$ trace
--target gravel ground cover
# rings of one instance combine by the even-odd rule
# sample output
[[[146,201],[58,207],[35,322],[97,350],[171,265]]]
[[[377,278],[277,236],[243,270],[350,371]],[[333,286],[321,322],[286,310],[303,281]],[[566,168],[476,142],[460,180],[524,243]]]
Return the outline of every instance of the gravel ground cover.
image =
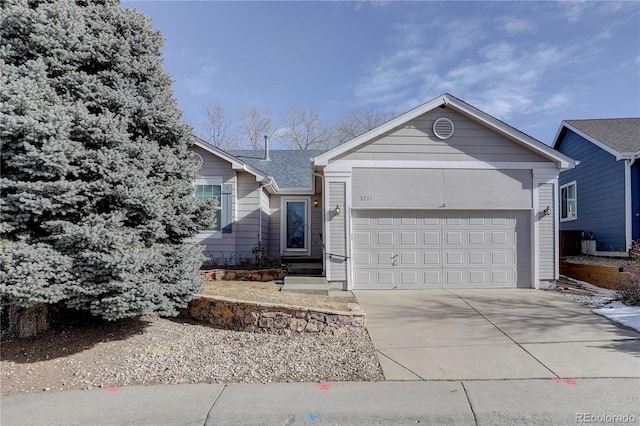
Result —
[[[375,381],[384,380],[374,349],[366,329],[356,330],[346,334],[333,336],[321,334],[293,334],[285,336],[222,330],[188,320],[151,317],[143,317],[112,322],[81,322],[62,324],[33,338],[21,339],[10,335],[2,337],[0,344],[0,395],[7,395],[113,386],[192,383],[205,383],[351,381]],[[329,309],[348,310],[346,304],[355,302],[354,298],[339,299],[322,296],[279,292],[281,286],[273,283],[211,281],[206,283],[203,293],[259,302],[267,302]]]
[[[114,386],[191,383],[204,383],[350,381],[378,381],[384,379],[368,333],[365,329],[337,336],[318,334],[296,334],[282,336],[221,330],[185,320],[145,317],[115,322],[61,326],[29,339],[18,339],[11,336],[3,337],[0,351],[0,394],[4,396],[37,392]]]

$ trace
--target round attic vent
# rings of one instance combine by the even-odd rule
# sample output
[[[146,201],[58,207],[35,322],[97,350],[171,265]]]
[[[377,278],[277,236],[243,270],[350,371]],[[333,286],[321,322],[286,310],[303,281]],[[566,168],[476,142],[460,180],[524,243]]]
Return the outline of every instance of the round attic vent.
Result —
[[[454,131],[454,126],[453,122],[449,119],[444,117],[442,117],[435,120],[433,124],[433,131],[436,137],[440,139],[447,139],[453,135]]]
[[[202,156],[198,153],[192,151],[191,154],[191,161],[197,165],[198,166],[202,166],[204,161]]]

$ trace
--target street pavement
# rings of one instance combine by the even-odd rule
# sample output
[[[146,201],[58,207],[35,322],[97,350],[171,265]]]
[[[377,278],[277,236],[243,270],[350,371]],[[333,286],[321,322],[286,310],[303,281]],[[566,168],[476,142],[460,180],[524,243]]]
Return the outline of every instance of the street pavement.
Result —
[[[385,373],[385,382],[365,382],[171,385],[122,387],[13,396],[0,398],[0,422],[1,426],[16,425],[360,425],[446,424],[481,425],[640,424],[640,333],[619,327],[581,306],[550,293],[532,290],[431,290],[427,291],[357,291],[356,296],[367,315],[368,329]]]

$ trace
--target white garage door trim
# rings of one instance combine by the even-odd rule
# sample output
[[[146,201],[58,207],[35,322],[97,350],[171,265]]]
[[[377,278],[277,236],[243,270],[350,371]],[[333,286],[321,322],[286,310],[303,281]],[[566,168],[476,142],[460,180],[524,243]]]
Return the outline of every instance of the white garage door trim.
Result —
[[[468,288],[494,288],[531,287],[531,214],[531,210],[503,211],[445,211],[395,210],[353,210],[352,219],[353,245],[353,289],[371,289]]]

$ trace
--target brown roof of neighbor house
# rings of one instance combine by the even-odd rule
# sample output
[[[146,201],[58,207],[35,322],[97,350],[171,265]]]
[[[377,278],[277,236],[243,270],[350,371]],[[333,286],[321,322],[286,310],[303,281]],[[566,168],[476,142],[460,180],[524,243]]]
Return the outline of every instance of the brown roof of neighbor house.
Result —
[[[640,117],[634,118],[589,119],[575,120],[564,120],[564,122],[579,131],[620,153],[635,153],[640,151]]]

